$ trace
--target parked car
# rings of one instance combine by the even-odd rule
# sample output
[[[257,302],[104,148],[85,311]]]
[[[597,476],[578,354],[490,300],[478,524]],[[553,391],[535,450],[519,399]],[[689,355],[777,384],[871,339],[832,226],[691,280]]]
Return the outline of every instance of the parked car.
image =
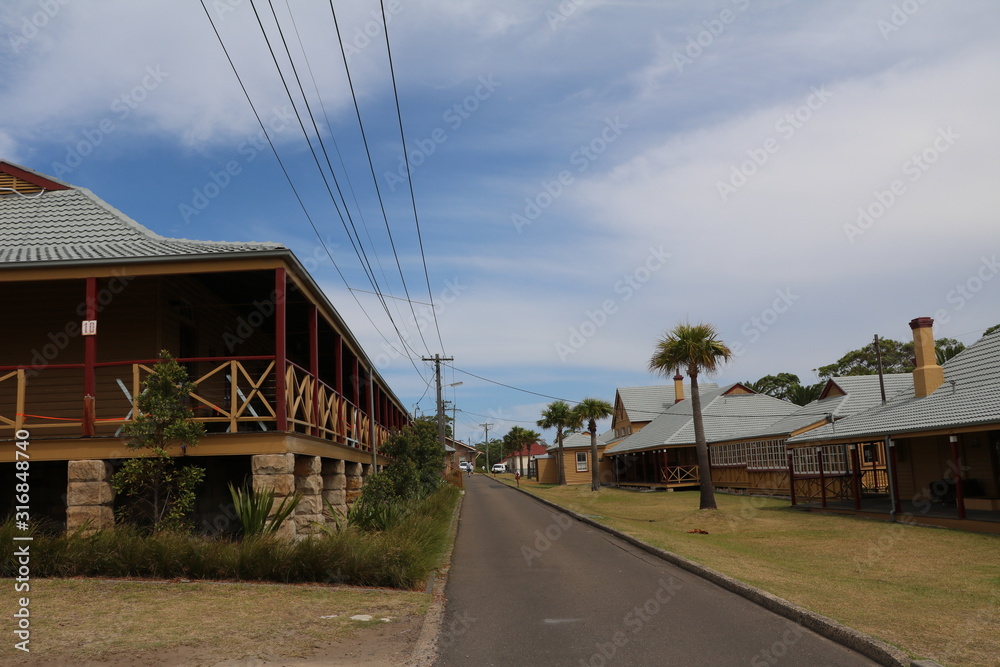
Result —
[[[492,466],[492,473],[496,474],[497,473],[507,473],[507,468],[506,464],[501,463],[497,463]]]
[[[473,466],[471,462],[465,461],[461,461],[459,464],[460,471],[461,470],[468,473],[473,473]]]

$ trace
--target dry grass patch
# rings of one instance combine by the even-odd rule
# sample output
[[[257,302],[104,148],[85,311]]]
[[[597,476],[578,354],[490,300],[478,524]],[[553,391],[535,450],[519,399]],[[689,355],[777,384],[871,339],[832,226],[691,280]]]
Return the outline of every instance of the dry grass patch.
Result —
[[[917,657],[930,658],[947,665],[1000,666],[1000,536],[903,525],[851,517],[815,514],[791,509],[787,500],[718,495],[719,511],[698,511],[698,492],[641,493],[606,488],[595,494],[586,487],[554,487],[521,482],[526,490],[648,542],[763,589],[902,648]],[[687,533],[695,528],[708,531],[708,535]]]
[[[269,660],[305,659],[334,643],[350,642],[356,634],[377,631],[404,651],[414,643],[431,597],[423,593],[394,590],[374,590],[302,585],[112,581],[85,579],[33,580],[31,593],[32,635],[30,656],[8,646],[0,648],[2,664],[190,664],[211,665],[227,660]],[[368,623],[349,619],[356,614],[371,614],[376,620]],[[377,619],[390,617],[388,624]]]

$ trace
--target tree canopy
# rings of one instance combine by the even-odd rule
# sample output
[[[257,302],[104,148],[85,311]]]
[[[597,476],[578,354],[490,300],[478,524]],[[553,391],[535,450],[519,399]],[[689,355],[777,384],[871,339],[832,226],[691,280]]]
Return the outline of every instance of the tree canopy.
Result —
[[[846,353],[836,362],[813,370],[824,380],[832,377],[877,374],[878,370],[876,351],[873,343]],[[879,346],[882,356],[883,373],[911,373],[914,368],[914,349],[912,340],[906,343],[886,338],[879,338]],[[965,345],[955,339],[943,338],[935,341],[935,347],[939,354],[950,358],[965,349]]]

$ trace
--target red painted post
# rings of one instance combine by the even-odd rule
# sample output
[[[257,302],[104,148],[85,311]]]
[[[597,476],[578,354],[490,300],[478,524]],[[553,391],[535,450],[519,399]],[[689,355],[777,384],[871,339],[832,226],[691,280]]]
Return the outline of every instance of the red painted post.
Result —
[[[824,469],[823,468],[823,464],[822,445],[816,448],[817,463],[818,467],[821,497],[821,507],[826,509],[827,503]]]
[[[966,510],[964,500],[964,490],[962,487],[961,464],[959,449],[958,436],[952,434],[949,438],[951,449],[951,463],[955,477],[955,492],[956,506],[959,519],[966,519]]]
[[[96,373],[97,351],[97,334],[84,336],[84,388],[82,433],[84,437],[90,437],[95,435],[96,399]],[[85,320],[97,320],[97,279],[89,276],[86,280],[85,295]]]
[[[286,271],[284,267],[275,268],[275,387],[276,427],[278,431],[287,431],[287,404],[285,375],[286,371],[286,312],[287,296]]]
[[[794,474],[794,460],[793,453],[790,449],[787,453],[787,460],[789,476],[789,485],[791,506],[797,506],[796,498]]]
[[[318,339],[318,310],[316,304],[310,304],[308,309],[309,349],[309,371],[312,378],[312,413],[310,417],[311,425],[311,435],[320,437],[319,412],[319,362]]]
[[[895,442],[890,437],[888,440],[888,463],[891,469],[889,474],[892,491],[892,501],[891,520],[895,522],[895,516],[901,509],[898,479],[897,473],[898,461]]]
[[[861,510],[861,481],[860,458],[857,444],[850,444],[851,460],[852,482],[855,510]]]

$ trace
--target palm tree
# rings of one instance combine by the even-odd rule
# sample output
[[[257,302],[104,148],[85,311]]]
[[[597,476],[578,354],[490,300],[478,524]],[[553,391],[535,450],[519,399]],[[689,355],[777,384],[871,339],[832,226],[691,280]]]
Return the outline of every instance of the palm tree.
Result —
[[[565,428],[574,426],[576,420],[572,410],[565,401],[554,401],[546,407],[537,423],[540,428],[555,428],[558,451],[557,469],[559,485],[566,485],[563,451],[563,432]]]
[[[823,389],[826,385],[825,381],[810,385],[795,385],[789,391],[786,397],[792,404],[803,406],[817,399],[821,396]]]
[[[518,462],[515,469],[519,470],[525,459],[530,460],[530,449],[531,445],[537,442],[541,437],[539,433],[519,426],[513,426],[503,439],[504,447],[508,456],[518,455]],[[518,454],[522,450],[526,450],[523,455]]]
[[[677,325],[663,336],[657,343],[655,351],[649,362],[649,368],[652,372],[666,375],[686,369],[691,385],[692,414],[694,425],[697,458],[700,472],[700,509],[717,509],[710,472],[708,450],[704,429],[698,381],[698,374],[703,371],[708,374],[715,372],[721,362],[731,360],[732,351],[717,337],[718,333],[713,325],[701,323],[694,325],[683,323]]]
[[[587,428],[590,433],[591,447],[592,491],[600,491],[598,464],[596,421],[611,416],[613,412],[612,404],[602,400],[593,398],[586,398],[572,409],[578,421],[587,423]]]

